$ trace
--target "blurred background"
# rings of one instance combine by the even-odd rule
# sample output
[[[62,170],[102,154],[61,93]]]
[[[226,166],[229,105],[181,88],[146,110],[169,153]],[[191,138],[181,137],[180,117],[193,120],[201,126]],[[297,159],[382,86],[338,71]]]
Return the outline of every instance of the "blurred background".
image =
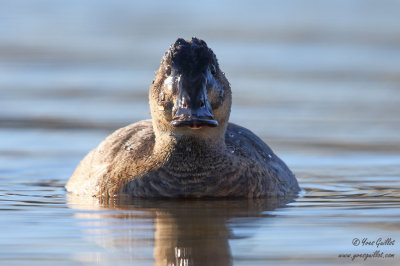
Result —
[[[388,150],[399,149],[400,109],[400,38],[399,1],[338,0],[332,1],[221,1],[217,4],[213,1],[103,1],[78,0],[66,1],[41,0],[31,1],[6,1],[2,0],[0,14],[0,131],[7,131],[0,148],[4,150],[23,151],[27,130],[76,130],[72,134],[88,129],[98,131],[98,139],[91,131],[90,147],[114,129],[142,119],[150,119],[147,92],[164,51],[179,37],[189,39],[193,36],[203,38],[214,51],[232,86],[234,100],[231,121],[248,127],[273,145],[280,145],[289,150],[301,145],[301,151],[323,146],[323,150],[349,147],[353,149]],[[59,142],[68,142],[67,148],[75,149],[82,136],[67,140],[57,132],[51,132]],[[48,138],[34,137],[33,142],[49,142]]]
[[[87,254],[94,262],[101,255],[113,257],[84,241],[88,236],[81,227],[91,227],[74,216],[76,210],[70,210],[63,186],[83,156],[114,130],[139,120],[150,118],[147,93],[163,53],[179,36],[188,39],[194,36],[204,39],[217,55],[221,67],[230,81],[233,93],[232,122],[247,127],[268,143],[296,174],[305,193],[286,211],[273,212],[274,220],[261,221],[256,229],[246,225],[243,236],[250,232],[257,237],[251,241],[238,239],[229,242],[234,260],[239,257],[244,265],[249,257],[265,261],[265,256],[288,256],[301,257],[306,265],[313,256],[320,258],[319,263],[327,257],[335,259],[339,251],[350,246],[347,238],[358,229],[362,235],[387,233],[400,238],[398,226],[400,155],[400,1],[382,0],[332,0],[204,1],[52,0],[0,0],[0,206],[2,235],[0,257],[11,262],[36,258],[40,265],[49,258],[57,259],[89,260]],[[151,264],[152,232],[150,228],[144,254]],[[329,240],[328,245],[320,245],[322,237]],[[124,230],[106,236],[116,238]],[[288,250],[283,250],[273,243],[283,244]],[[113,226],[133,226],[117,224],[112,220]],[[266,246],[272,253],[265,254]],[[233,221],[230,230],[236,229]]]

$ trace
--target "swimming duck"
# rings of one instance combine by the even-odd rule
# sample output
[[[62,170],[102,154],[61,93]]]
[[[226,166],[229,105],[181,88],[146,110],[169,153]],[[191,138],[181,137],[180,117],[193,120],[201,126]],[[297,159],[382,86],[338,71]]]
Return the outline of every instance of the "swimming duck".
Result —
[[[119,129],[109,136],[82,160],[66,185],[67,191],[77,194],[83,194],[101,197],[113,197],[124,194],[142,198],[165,197],[173,198],[182,197],[188,198],[213,197],[245,197],[249,198],[275,196],[284,196],[299,192],[299,187],[295,177],[283,161],[279,159],[265,143],[248,129],[228,122],[230,114],[232,100],[230,84],[219,66],[216,56],[203,40],[194,37],[189,41],[179,38],[165,53],[149,91],[149,98],[152,120],[144,120]]]

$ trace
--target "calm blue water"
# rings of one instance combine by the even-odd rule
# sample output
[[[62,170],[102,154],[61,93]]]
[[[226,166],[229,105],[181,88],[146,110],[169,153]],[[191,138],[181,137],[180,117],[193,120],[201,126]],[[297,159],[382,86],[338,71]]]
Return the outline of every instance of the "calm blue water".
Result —
[[[224,1],[176,1],[143,3],[135,1],[1,1],[0,17],[0,265],[111,265],[232,265],[400,264],[400,72],[400,38],[399,1],[252,1],[248,2]],[[102,202],[96,199],[68,195],[63,187],[82,157],[115,129],[136,121],[150,118],[147,91],[163,53],[177,37],[189,38],[193,35],[203,38],[214,51],[232,86],[234,100],[231,121],[249,128],[267,142],[295,173],[303,190],[299,197],[290,201],[240,200],[157,201],[124,199]],[[375,254],[384,256],[364,259],[355,255]],[[387,244],[377,246],[379,238]]]

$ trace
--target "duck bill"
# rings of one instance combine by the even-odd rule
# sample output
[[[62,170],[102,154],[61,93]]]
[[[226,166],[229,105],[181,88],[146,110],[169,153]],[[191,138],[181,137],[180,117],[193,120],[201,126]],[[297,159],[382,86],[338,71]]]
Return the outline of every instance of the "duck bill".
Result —
[[[178,86],[178,99],[174,108],[176,112],[170,125],[174,127],[189,127],[193,129],[197,129],[203,127],[218,127],[218,122],[214,118],[211,105],[207,98],[206,85],[206,80],[204,76],[200,75],[200,77],[196,79],[181,79]]]
[[[185,126],[196,129],[204,126],[211,127],[216,127],[218,126],[218,122],[217,121],[212,119],[196,118],[190,118],[192,119],[179,120],[175,120],[171,122],[171,125],[175,127],[185,127]]]

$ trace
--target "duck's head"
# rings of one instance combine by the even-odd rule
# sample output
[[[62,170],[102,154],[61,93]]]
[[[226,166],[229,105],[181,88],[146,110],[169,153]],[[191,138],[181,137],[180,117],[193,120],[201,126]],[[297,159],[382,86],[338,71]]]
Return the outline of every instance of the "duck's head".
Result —
[[[228,82],[224,74],[220,69],[216,56],[203,40],[197,38],[193,38],[189,41],[180,38],[167,50],[161,61],[161,65],[157,72],[149,93],[150,104],[153,121],[153,126],[156,132],[177,136],[188,135],[203,137],[223,137],[227,126],[230,113],[231,103],[231,90]]]

